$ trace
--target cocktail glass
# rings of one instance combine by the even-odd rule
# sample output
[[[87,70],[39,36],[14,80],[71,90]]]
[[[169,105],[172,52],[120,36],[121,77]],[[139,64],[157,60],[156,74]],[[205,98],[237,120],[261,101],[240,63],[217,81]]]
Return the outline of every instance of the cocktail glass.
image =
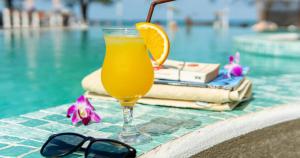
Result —
[[[101,74],[101,79],[104,87],[108,93],[110,95],[118,100],[123,109],[123,113],[124,121],[122,130],[119,135],[119,140],[129,144],[140,144],[148,142],[151,140],[150,136],[140,132],[133,123],[133,109],[137,101],[149,91],[153,84],[154,77],[154,73],[151,61],[144,42],[135,29],[127,28],[108,28],[103,30],[106,47],[106,53]]]

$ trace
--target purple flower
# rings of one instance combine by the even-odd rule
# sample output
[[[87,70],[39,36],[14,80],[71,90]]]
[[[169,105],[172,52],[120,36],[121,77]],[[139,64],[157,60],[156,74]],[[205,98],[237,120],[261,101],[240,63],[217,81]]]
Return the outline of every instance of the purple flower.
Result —
[[[235,55],[236,56],[230,56],[229,59],[229,64],[225,65],[224,67],[227,71],[226,77],[227,76],[229,78],[231,78],[231,75],[236,76],[242,76],[243,74],[243,67],[239,64],[240,60],[240,55],[238,51]]]
[[[99,115],[95,112],[95,109],[88,100],[89,99],[85,98],[82,94],[77,100],[75,104],[71,105],[67,111],[67,116],[68,118],[72,117],[71,120],[74,125],[81,121],[85,125],[89,125],[87,124],[91,121],[98,123],[99,123],[101,119]]]

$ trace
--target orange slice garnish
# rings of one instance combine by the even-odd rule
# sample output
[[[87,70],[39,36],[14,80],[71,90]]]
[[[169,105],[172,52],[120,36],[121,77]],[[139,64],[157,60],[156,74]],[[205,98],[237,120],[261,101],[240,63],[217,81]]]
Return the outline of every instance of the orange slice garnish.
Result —
[[[141,22],[136,24],[136,28],[140,34],[140,35],[144,40],[146,46],[150,52],[154,60],[158,65],[162,65],[168,57],[170,49],[170,44],[169,39],[166,33],[163,29],[163,28],[155,24],[150,23],[146,22]]]

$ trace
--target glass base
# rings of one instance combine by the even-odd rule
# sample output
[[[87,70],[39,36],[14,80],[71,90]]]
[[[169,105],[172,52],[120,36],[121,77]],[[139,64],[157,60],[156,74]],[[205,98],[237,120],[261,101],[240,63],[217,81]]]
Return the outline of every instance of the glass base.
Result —
[[[130,145],[138,145],[148,143],[152,140],[150,136],[144,133],[138,132],[137,133],[128,135],[127,134],[123,134],[121,132],[119,135],[119,139],[120,141]]]

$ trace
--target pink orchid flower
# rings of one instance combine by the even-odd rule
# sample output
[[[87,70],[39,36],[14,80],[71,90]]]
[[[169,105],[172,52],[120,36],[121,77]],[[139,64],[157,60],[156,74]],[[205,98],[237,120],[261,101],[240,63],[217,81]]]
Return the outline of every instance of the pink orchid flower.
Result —
[[[231,78],[231,75],[236,76],[242,76],[243,74],[243,67],[239,64],[240,60],[240,55],[238,51],[235,55],[236,56],[230,56],[229,59],[229,64],[225,65],[224,67],[227,71],[227,77],[230,78]]]
[[[74,125],[81,121],[85,125],[89,125],[87,124],[91,121],[98,123],[102,120],[101,119],[99,115],[95,112],[95,109],[88,100],[89,99],[85,98],[82,94],[77,100],[75,104],[71,105],[67,111],[67,117],[69,118],[72,116],[71,120],[73,124]]]

